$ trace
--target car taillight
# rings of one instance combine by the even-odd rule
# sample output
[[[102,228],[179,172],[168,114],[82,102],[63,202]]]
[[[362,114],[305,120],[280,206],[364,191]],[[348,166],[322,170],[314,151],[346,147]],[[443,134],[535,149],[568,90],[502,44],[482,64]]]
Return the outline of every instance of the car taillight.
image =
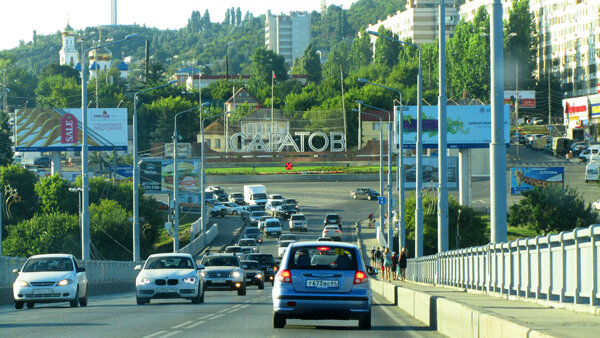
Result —
[[[278,275],[278,280],[285,283],[291,283],[291,273],[290,271],[286,269],[287,270],[281,270]]]
[[[362,284],[367,282],[367,275],[362,271],[356,271],[355,274],[354,280],[354,284]]]
[[[337,233],[340,233],[342,231],[336,230]]]

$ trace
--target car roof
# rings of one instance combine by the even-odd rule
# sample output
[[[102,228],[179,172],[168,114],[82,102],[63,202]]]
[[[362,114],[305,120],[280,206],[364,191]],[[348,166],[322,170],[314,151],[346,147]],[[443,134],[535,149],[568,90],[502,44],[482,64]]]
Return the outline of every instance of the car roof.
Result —
[[[74,256],[70,254],[66,254],[59,253],[55,254],[42,254],[34,255],[28,258],[45,258],[56,257],[63,258],[70,257],[74,258]]]
[[[335,228],[339,229],[340,228],[336,225],[326,225],[325,228]]]
[[[190,258],[192,258],[192,255],[187,253],[161,253],[157,254],[153,254],[149,256],[148,257],[148,258],[163,257],[177,257],[186,256]]]
[[[293,216],[291,217],[298,216],[305,216],[305,215],[301,213],[297,213],[290,216]]]
[[[236,256],[232,253],[211,253],[205,256],[206,257],[210,257],[221,256],[236,257],[238,256]]]
[[[323,243],[318,241],[306,241],[304,242],[295,242],[290,244],[290,247],[309,247],[317,245],[323,245]],[[358,252],[358,248],[357,245],[351,243],[343,242],[333,242],[327,245],[329,246],[343,248],[352,249],[356,249]]]
[[[280,244],[289,243],[294,243],[297,241],[293,240],[284,240],[280,242]]]

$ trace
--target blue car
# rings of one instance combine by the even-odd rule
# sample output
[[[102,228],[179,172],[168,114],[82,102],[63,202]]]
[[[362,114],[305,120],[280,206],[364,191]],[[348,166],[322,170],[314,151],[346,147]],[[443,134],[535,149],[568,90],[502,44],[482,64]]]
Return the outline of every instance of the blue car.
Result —
[[[282,260],[276,276],[272,292],[273,308],[273,328],[284,328],[287,319],[323,320],[328,319],[358,320],[360,329],[371,329],[371,314],[372,292],[368,273],[376,274],[376,270],[366,266],[356,245],[348,243],[320,242],[297,242],[290,244]]]

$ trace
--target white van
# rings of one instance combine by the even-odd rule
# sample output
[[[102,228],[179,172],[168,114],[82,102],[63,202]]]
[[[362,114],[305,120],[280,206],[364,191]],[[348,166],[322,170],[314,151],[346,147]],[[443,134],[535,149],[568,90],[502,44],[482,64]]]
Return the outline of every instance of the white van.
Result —
[[[581,161],[585,161],[589,162],[591,157],[595,156],[600,154],[600,144],[594,144],[596,145],[591,145],[587,148],[585,149],[579,154],[579,158]]]
[[[586,165],[585,180],[586,183],[590,181],[599,181],[600,171],[600,161],[593,161],[589,163]]]

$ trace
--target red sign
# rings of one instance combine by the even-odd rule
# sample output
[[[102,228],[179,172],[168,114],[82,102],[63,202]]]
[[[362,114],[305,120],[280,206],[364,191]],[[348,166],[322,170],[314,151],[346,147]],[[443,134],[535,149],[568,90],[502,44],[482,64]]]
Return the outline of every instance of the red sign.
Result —
[[[292,165],[293,167],[293,163],[289,162],[291,163],[287,163],[286,161],[285,165],[285,169],[288,170],[293,170]]]
[[[77,120],[75,116],[71,114],[67,113],[62,117],[60,122],[61,126],[61,144],[78,144],[78,137]]]

